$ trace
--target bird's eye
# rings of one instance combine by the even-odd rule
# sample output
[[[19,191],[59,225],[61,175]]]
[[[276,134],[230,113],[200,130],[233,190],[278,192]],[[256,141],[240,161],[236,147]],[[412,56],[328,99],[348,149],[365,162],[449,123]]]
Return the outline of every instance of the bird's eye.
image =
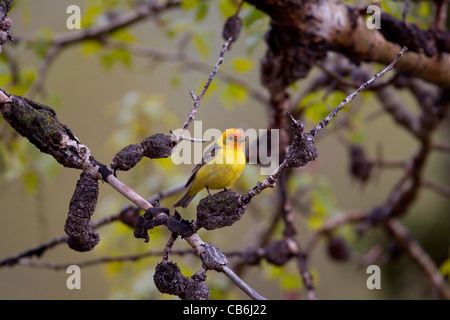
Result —
[[[233,137],[231,136],[227,139],[232,140],[233,140]]]

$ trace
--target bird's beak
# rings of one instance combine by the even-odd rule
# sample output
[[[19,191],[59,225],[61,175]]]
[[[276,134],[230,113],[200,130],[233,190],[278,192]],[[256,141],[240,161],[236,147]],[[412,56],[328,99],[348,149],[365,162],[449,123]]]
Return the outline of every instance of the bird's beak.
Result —
[[[239,143],[241,143],[245,141],[245,137],[243,136],[241,137],[235,137],[235,141]]]

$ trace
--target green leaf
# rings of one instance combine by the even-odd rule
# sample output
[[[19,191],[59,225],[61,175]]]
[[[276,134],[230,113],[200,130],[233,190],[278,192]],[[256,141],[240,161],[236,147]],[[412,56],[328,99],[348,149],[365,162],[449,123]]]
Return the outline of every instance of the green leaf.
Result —
[[[229,109],[233,108],[237,105],[244,105],[247,103],[248,97],[248,93],[246,89],[242,86],[238,84],[234,83],[229,83],[226,87],[226,88],[222,93],[220,97],[220,100],[225,107]]]
[[[356,240],[358,237],[357,232],[354,227],[350,224],[345,224],[341,226],[333,233],[345,239],[347,243],[351,244],[355,242],[355,238]]]
[[[212,38],[211,32],[209,30],[207,31],[201,30],[203,31],[198,31],[193,34],[193,43],[195,48],[196,48],[203,58],[207,58],[209,56],[210,52],[210,45]]]
[[[253,66],[253,61],[249,59],[237,57],[234,57],[232,61],[233,68],[238,72],[243,73],[245,73],[251,70]]]
[[[251,54],[263,38],[265,33],[262,31],[257,31],[250,33],[245,39],[245,44],[246,50],[248,54]]]
[[[31,10],[29,6],[28,1],[27,0],[25,1],[21,1],[22,6],[21,7],[21,16],[24,26],[28,26],[31,20]],[[14,8],[14,5],[11,10],[11,12]]]
[[[333,108],[339,105],[347,96],[344,92],[340,91],[333,91],[327,98],[327,103],[329,103]]]
[[[269,277],[272,279],[277,280],[282,290],[287,291],[296,290],[294,289],[299,289],[302,285],[301,275],[296,271],[291,271],[288,265],[284,266],[275,266],[271,265],[268,266],[269,270]]]
[[[439,269],[440,273],[445,277],[445,276],[449,276],[449,280],[450,278],[450,258],[446,259],[441,265]]]
[[[22,174],[22,180],[28,193],[33,193],[37,191],[39,184],[39,178],[37,174],[35,172],[31,171],[27,171]]]
[[[129,67],[131,66],[131,55],[129,51],[125,49],[115,49],[105,53],[101,56],[101,60],[103,64],[106,69],[111,69],[113,65],[117,62],[121,62],[124,66]]]
[[[398,18],[400,17],[403,9],[399,5],[396,1],[390,1],[392,0],[387,1],[381,1],[381,10],[392,15]]]
[[[262,11],[257,9],[253,6],[244,6],[240,13],[240,16],[242,20],[244,28],[249,28],[256,25],[260,25],[267,17],[267,15]]]
[[[172,74],[170,77],[169,82],[172,87],[176,87],[175,88],[180,86],[181,82],[181,80],[182,80],[180,76],[176,74]]]
[[[321,227],[323,223],[331,214],[335,212],[336,208],[335,209],[336,201],[333,191],[331,187],[327,181],[323,180],[318,182],[320,183],[311,191],[311,212],[307,220],[308,225],[312,229],[317,229]]]
[[[366,133],[367,125],[365,124],[363,116],[359,112],[357,113],[352,114],[350,131],[350,135],[349,137],[351,142],[355,144],[362,144],[366,139]]]
[[[237,10],[238,6],[237,5],[234,1],[226,0],[221,0],[219,3],[219,9],[222,16],[225,19],[235,14]]]
[[[7,62],[3,61],[1,61],[0,66],[0,86],[4,86],[9,84],[11,80],[11,75],[9,71],[9,69],[7,65]]]
[[[161,116],[163,111],[164,111],[163,104],[164,106],[164,96],[159,94],[154,94],[154,95],[142,97],[140,100],[139,104],[140,108],[144,114],[150,118],[159,117]]]
[[[97,41],[92,40],[82,41],[81,51],[82,49],[82,54],[85,55],[91,54],[99,51],[102,49],[102,45]]]
[[[314,92],[307,93],[298,106],[298,108],[306,110],[304,112],[306,119],[314,123],[317,123],[323,120],[331,111],[331,110],[342,102],[342,100],[346,98],[346,95],[340,91],[334,91],[328,94],[325,94],[325,90],[321,89]],[[343,111],[348,110],[348,108],[344,108]]]
[[[2,176],[7,169],[7,157],[8,151],[6,147],[4,142],[0,140],[0,176]]]
[[[100,6],[89,6],[87,9],[83,10],[85,14],[81,19],[81,23],[80,23],[82,28],[86,28],[91,26],[95,24],[97,17],[101,14],[102,10]]]
[[[300,102],[297,108],[302,109],[306,108],[310,105],[314,103],[318,100],[320,95],[324,93],[323,92],[322,90],[318,90],[316,91],[310,92],[306,94]]]
[[[328,112],[326,101],[316,101],[318,102],[311,103],[305,111],[304,114],[306,119],[307,119],[314,123],[318,123],[324,119],[327,116]]]
[[[109,36],[112,38],[120,41],[127,42],[136,42],[137,40],[130,32],[125,29],[122,28],[114,32]]]
[[[52,106],[52,108],[56,109],[62,106],[62,98],[60,94],[56,92],[53,92],[48,94],[45,100],[45,104],[51,106]]]
[[[183,10],[190,10],[197,6],[199,4],[199,0],[182,0],[181,2],[181,6]]]
[[[289,179],[287,187],[289,192],[290,191],[295,192],[299,190],[303,190],[309,187],[311,183],[311,176],[306,174],[301,174],[303,175],[292,175]]]
[[[188,22],[183,20],[178,19],[176,20],[175,20],[170,23],[169,24],[166,29],[166,35],[170,38],[176,37],[176,36],[185,31],[189,28],[189,24]]]
[[[426,17],[430,16],[432,13],[431,7],[431,3],[424,1],[426,2],[420,2],[418,5],[417,11],[419,15]]]
[[[21,72],[19,76],[19,81],[13,86],[9,89],[9,93],[20,96],[24,95],[27,91],[36,78],[37,70],[34,68],[30,68]]]
[[[207,15],[209,7],[209,3],[205,1],[200,1],[197,6],[195,16],[195,21],[198,22],[204,20]]]
[[[254,6],[250,6],[244,5],[240,12],[240,16],[242,20],[244,28],[246,31],[245,43],[247,51],[250,55],[264,37],[269,24],[269,20],[268,16],[261,11],[256,9]]]
[[[216,81],[212,81],[209,86],[208,89],[208,90],[203,99],[204,100],[209,98],[216,89],[217,87],[217,83]],[[207,80],[206,78],[198,83],[197,88],[196,94],[199,95],[203,88]]]
[[[46,27],[42,27],[38,32],[37,36],[37,40],[32,43],[32,47],[35,52],[39,57],[44,58],[46,55],[51,43],[53,36],[53,32],[50,28]]]
[[[414,23],[420,27],[426,29],[429,23],[430,23],[433,16],[432,13],[432,7],[433,3],[431,2],[423,1],[419,3],[418,3],[415,11],[416,15],[409,14],[407,18],[408,22]]]

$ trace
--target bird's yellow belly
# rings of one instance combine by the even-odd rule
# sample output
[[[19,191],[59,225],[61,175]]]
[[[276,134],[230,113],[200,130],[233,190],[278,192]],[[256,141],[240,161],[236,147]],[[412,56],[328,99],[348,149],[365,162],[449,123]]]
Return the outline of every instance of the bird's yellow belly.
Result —
[[[210,189],[219,189],[226,188],[230,186],[238,179],[244,168],[245,164],[206,164],[197,172],[198,180],[202,182],[202,188],[207,187]]]
[[[245,155],[241,154],[235,155],[231,153],[231,156],[227,157],[222,156],[224,155],[220,151],[216,159],[217,160],[206,164],[199,169],[194,180],[189,192],[190,195],[194,194],[206,187],[209,189],[221,189],[230,187],[240,176],[245,166]],[[218,163],[217,159],[223,159],[222,163]]]

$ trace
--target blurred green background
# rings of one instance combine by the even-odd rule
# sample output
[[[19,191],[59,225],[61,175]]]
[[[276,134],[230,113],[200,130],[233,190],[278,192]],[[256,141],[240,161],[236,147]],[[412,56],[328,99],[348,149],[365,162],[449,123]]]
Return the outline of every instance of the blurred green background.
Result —
[[[32,98],[56,109],[59,120],[69,126],[82,143],[87,145],[98,161],[108,164],[119,149],[157,132],[169,134],[169,130],[181,127],[193,103],[188,90],[199,92],[209,74],[182,67],[176,63],[158,63],[149,59],[103,49],[91,42],[72,46],[63,50],[50,67],[44,83],[45,93]],[[62,235],[70,199],[81,172],[60,167],[50,156],[43,155],[21,137],[14,141],[13,150],[15,155],[6,155],[0,183],[0,260]],[[46,268],[33,268],[19,265],[0,268],[0,299],[104,299],[171,298],[156,291],[152,277],[159,256],[133,262],[102,264],[81,268],[81,290],[68,290],[66,286],[67,273]],[[399,170],[376,170],[373,179],[365,186],[349,177],[347,150],[333,133],[317,137],[319,159],[297,172],[290,182],[291,195],[307,184],[315,184],[326,209],[324,217],[314,217],[321,221],[328,216],[356,209],[367,210],[383,202],[400,174]],[[388,266],[382,266],[382,290],[367,290],[365,267],[350,262],[338,263],[327,256],[325,243],[321,241],[309,259],[309,267],[314,277],[317,296],[322,299],[409,299],[434,298],[423,273],[405,256]],[[155,18],[139,22],[116,36],[119,40],[128,39],[159,50],[175,52],[181,39],[190,31],[192,37],[186,52],[213,67],[223,42],[221,33],[226,7],[225,1],[217,1],[210,5],[206,17],[198,20],[198,11],[175,9]],[[266,108],[240,89],[216,78],[195,119],[202,120],[204,129],[236,127],[262,129],[268,126],[268,113]],[[95,15],[108,1],[41,0],[37,1],[17,1],[10,15],[13,21],[12,35],[20,39],[34,39],[54,34],[76,32],[66,29],[66,8],[72,4],[80,5],[82,16]],[[423,189],[407,216],[401,219],[439,266],[449,257],[450,200]],[[85,253],[74,252],[64,244],[49,250],[36,262],[75,263],[102,257],[161,250],[169,235],[163,228],[153,230],[149,244],[133,237],[133,230],[118,223],[99,228],[100,243],[93,251]],[[273,199],[276,195],[274,190],[266,190],[237,224],[217,231],[199,231],[203,240],[214,243],[225,252],[245,248],[255,243],[258,235],[270,222],[275,211]],[[175,167],[168,159],[158,160],[143,159],[133,171],[120,173],[119,178],[145,197],[185,181],[193,167],[188,165]],[[255,289],[269,299],[305,298],[295,261],[291,260],[284,269],[264,263],[247,269],[242,277]],[[406,159],[414,152],[417,143],[385,115],[360,130],[368,155],[374,158],[380,146],[386,159]],[[221,69],[234,74],[264,92],[259,83],[259,62],[265,51],[264,41],[259,41],[249,55],[249,37],[258,33],[244,33],[227,54]],[[127,202],[106,184],[101,184],[99,202],[92,220],[97,220],[116,212]],[[248,298],[234,287],[224,275],[209,271],[207,283],[213,289],[212,298]],[[447,186],[449,181],[449,157],[441,154],[434,154],[427,165],[426,176]],[[342,229],[342,233],[354,244],[353,249],[364,253],[376,243],[388,247],[383,231],[374,229],[358,241],[351,230]],[[22,69],[24,79],[32,81],[41,60],[33,50],[21,49],[15,58]],[[299,241],[303,246],[311,234],[311,214],[294,207]],[[248,165],[234,190],[245,192],[261,179],[256,166]],[[175,255],[171,258],[178,263],[184,275],[192,275],[201,265],[196,257]],[[370,94],[362,94],[353,104],[365,104],[360,113],[365,116],[381,108]],[[438,140],[443,143],[448,142],[449,127],[447,123],[439,129]],[[9,71],[3,62],[0,77],[5,90]],[[292,87],[293,97],[300,93],[309,78]],[[414,112],[418,109],[406,93],[399,92]],[[179,195],[161,201],[163,206],[171,206]],[[175,243],[175,249],[184,249],[188,246],[181,239]],[[264,30],[268,21],[263,19],[254,30]],[[4,49],[11,54],[21,48],[12,50],[8,42]],[[193,218],[192,208],[184,210],[187,217]],[[0,129],[5,130],[7,126],[0,118]],[[109,1],[110,5],[116,5],[119,1]],[[306,121],[307,129],[314,124]],[[278,234],[283,230],[280,223]]]

